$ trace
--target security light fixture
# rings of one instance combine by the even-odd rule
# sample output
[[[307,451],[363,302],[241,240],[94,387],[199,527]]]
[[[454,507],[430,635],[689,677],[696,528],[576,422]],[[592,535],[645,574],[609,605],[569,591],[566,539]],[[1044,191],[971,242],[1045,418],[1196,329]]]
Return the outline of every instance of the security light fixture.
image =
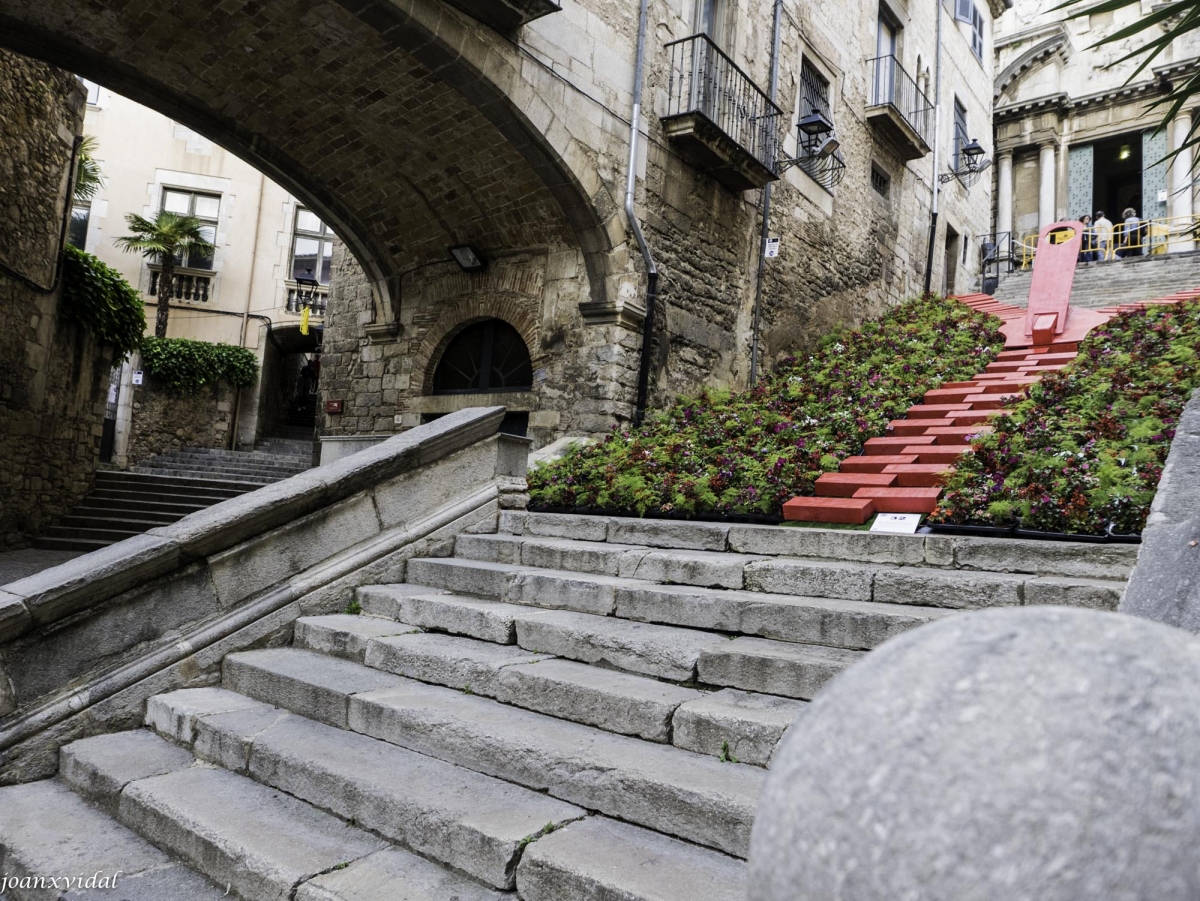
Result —
[[[813,155],[822,159],[826,158],[837,152],[840,148],[840,142],[835,134],[830,133],[817,144],[813,151]]]
[[[450,247],[449,253],[464,272],[478,272],[486,268],[486,261],[472,245],[464,244]]]

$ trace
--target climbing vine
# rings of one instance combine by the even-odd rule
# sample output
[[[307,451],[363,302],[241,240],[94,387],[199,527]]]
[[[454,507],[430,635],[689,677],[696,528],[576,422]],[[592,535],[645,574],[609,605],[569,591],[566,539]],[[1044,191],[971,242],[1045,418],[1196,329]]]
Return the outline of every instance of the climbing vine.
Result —
[[[92,255],[69,245],[64,247],[63,298],[67,314],[98,341],[113,347],[116,361],[122,360],[140,345],[146,326],[144,306],[139,294],[119,273]]]
[[[188,339],[147,337],[143,339],[141,353],[143,369],[173,391],[185,394],[195,393],[206,385],[223,380],[238,388],[247,387],[255,381],[258,369],[256,356],[251,350],[222,343],[212,343]]]

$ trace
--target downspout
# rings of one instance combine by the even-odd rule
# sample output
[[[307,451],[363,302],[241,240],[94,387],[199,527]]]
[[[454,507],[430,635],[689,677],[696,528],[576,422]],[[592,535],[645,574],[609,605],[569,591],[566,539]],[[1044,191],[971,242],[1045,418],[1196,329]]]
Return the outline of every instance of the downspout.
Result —
[[[931,212],[924,291],[927,296],[931,293],[933,264],[939,211],[940,183],[939,174],[940,152],[941,79],[942,45],[942,23],[943,17],[942,0],[935,0],[937,7],[935,67],[935,99],[934,138]]]
[[[258,194],[258,214],[256,220],[256,230],[252,247],[249,285],[243,313],[238,346],[244,349],[253,296],[260,236],[263,226],[263,203],[266,179],[265,174],[261,173]],[[237,435],[240,422],[243,388],[236,393],[230,440],[230,450],[237,450]],[[259,379],[259,398],[264,387],[262,383],[262,372],[260,368]]]
[[[637,401],[633,425],[640,425],[646,415],[654,322],[657,302],[659,273],[653,256],[647,244],[641,224],[636,215],[635,204],[636,174],[640,140],[641,110],[649,0],[641,0],[633,90],[633,105],[625,202],[625,212],[643,258],[647,275],[647,288],[637,392]]]
[[[768,182],[764,189],[762,218],[760,233],[760,250],[757,269],[755,299],[753,309],[751,354],[749,383],[751,388],[756,387],[758,378],[760,314],[764,279],[767,242],[769,235],[771,205],[773,182]],[[771,104],[777,104],[779,64],[781,41],[781,24],[783,0],[775,0],[774,9],[772,54],[771,59],[769,93]]]

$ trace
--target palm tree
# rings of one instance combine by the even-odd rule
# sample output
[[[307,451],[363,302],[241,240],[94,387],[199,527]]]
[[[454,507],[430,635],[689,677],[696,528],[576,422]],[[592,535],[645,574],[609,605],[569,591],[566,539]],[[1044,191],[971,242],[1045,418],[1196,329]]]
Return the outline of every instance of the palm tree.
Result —
[[[94,155],[99,146],[96,137],[92,135],[87,135],[82,137],[78,150],[76,162],[75,182],[73,196],[76,201],[91,201],[105,182],[99,165]]]
[[[175,267],[185,252],[192,250],[210,253],[216,248],[203,237],[201,222],[197,218],[160,210],[152,220],[132,213],[125,217],[132,234],[115,239],[116,246],[127,252],[138,252],[148,259],[157,258],[161,268],[157,292],[158,299],[155,336],[161,338],[166,336],[170,301],[174,294]]]

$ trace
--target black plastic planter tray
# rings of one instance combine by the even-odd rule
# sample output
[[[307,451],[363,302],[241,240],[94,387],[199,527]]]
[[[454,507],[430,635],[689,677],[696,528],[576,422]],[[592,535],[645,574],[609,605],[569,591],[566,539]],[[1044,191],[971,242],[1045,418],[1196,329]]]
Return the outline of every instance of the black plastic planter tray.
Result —
[[[1015,528],[1014,535],[1018,538],[1048,541],[1102,544],[1110,541],[1108,535],[1092,535],[1052,532],[1030,529]]]
[[[626,510],[586,507],[540,506],[530,505],[527,512],[600,516],[627,518],[639,518],[678,521],[711,522],[715,523],[745,525],[778,525],[786,522],[782,516],[739,514],[700,514],[648,513],[643,517]]]
[[[993,537],[1000,538],[1013,537],[1015,526],[1001,527],[997,526],[962,524],[928,524],[928,528],[935,534],[956,535],[975,537]]]

